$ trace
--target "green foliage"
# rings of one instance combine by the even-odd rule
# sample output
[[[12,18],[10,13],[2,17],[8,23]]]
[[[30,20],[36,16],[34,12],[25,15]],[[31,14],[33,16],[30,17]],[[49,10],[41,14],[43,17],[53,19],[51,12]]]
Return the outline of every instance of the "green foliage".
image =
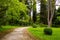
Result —
[[[37,17],[35,18],[37,18],[36,21],[37,24],[40,24],[40,13],[36,14]]]
[[[47,25],[43,24],[40,23],[40,24],[36,22],[37,23],[33,23],[32,26],[33,28],[42,27],[47,27]]]
[[[18,26],[12,26],[8,25],[6,26],[2,26],[2,28],[0,28],[0,32],[1,32],[12,29],[20,27]]]
[[[36,11],[36,0],[34,0],[33,3],[33,10]]]
[[[34,28],[37,28],[39,26],[36,24],[32,24],[33,29]]]
[[[59,20],[60,22],[60,6],[57,11],[57,20]]]
[[[60,6],[57,11],[58,12],[60,13]]]
[[[27,14],[28,11],[26,10],[28,10],[25,4],[24,4],[20,2],[18,1],[20,0],[1,0],[3,1],[0,0],[0,5],[4,6],[3,7],[7,6],[7,11],[6,9],[4,13],[5,15],[4,14],[7,25],[8,24],[12,24],[12,25],[17,23],[18,25],[18,22],[23,21],[24,22],[28,22],[29,20],[29,16]]]
[[[40,23],[40,27],[47,27],[47,25]]]
[[[58,16],[57,19],[58,20],[60,21],[60,16]]]
[[[7,8],[7,6],[4,6],[0,5],[0,27],[5,21],[5,17],[6,13],[5,15]]]
[[[55,17],[53,21],[53,27],[60,27],[60,8],[57,9],[59,10],[55,10],[58,12],[56,12],[54,17]]]

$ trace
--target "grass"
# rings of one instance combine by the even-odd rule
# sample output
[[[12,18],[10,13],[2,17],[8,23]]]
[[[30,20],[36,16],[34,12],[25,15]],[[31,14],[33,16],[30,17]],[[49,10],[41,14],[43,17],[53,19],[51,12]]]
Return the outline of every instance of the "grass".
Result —
[[[28,31],[35,37],[36,37],[37,40],[60,40],[60,28],[52,28],[53,32],[53,34],[51,35],[45,35],[43,31],[44,31],[44,28],[28,28]]]
[[[6,31],[10,29],[17,28],[19,26],[13,26],[7,25],[9,26],[2,26],[2,28],[0,28],[0,32]]]
[[[7,25],[9,26],[2,26],[2,28],[0,28],[0,38],[1,38],[7,34],[11,32],[16,28],[18,28],[18,26],[13,26]]]

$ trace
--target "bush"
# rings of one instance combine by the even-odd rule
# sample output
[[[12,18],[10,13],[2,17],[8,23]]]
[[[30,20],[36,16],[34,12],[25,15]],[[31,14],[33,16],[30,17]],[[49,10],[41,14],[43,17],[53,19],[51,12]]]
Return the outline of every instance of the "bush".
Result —
[[[37,28],[39,26],[35,24],[32,25],[33,28]]]
[[[45,28],[44,30],[44,34],[48,35],[52,35],[52,29],[50,28]]]
[[[47,25],[40,23],[40,27],[47,27]]]

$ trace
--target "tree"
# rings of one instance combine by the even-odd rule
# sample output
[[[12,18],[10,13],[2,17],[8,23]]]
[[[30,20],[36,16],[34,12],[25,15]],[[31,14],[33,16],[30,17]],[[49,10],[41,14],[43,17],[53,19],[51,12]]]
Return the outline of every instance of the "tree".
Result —
[[[36,21],[36,0],[29,0],[29,4],[30,8],[29,6],[30,11],[31,21],[33,21],[34,24]]]
[[[48,11],[47,20],[48,24],[48,28],[45,28],[44,30],[44,34],[51,35],[52,35],[52,31],[51,26],[52,26],[52,22],[54,15],[55,11],[54,13],[55,9],[55,0],[47,0],[47,7],[48,5],[47,9]]]
[[[51,27],[53,18],[54,17],[55,5],[55,1],[53,0],[48,0],[48,19],[47,17],[48,23],[48,27]]]
[[[9,8],[6,6],[4,6],[0,5],[0,27],[3,25],[6,20],[5,21],[5,17],[6,13],[5,15],[7,9]]]
[[[41,2],[41,6],[40,9],[41,7],[40,16],[40,23],[45,24],[47,24],[47,18],[46,20],[47,16],[47,2],[48,1],[44,0],[39,1]]]
[[[60,27],[60,6],[57,11],[56,9],[55,20],[56,21],[52,20],[55,21],[53,23],[53,27]]]
[[[35,23],[37,19],[36,16],[37,18],[36,14],[37,16],[36,11],[36,0],[34,0],[33,3],[33,23]]]

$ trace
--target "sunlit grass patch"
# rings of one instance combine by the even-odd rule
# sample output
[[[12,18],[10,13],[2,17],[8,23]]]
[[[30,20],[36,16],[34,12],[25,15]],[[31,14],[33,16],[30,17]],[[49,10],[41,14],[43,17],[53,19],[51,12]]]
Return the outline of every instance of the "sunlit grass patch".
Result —
[[[28,29],[31,34],[38,39],[47,40],[60,40],[60,28],[52,28],[53,32],[53,34],[51,35],[45,35],[44,32],[44,28],[30,28]]]

